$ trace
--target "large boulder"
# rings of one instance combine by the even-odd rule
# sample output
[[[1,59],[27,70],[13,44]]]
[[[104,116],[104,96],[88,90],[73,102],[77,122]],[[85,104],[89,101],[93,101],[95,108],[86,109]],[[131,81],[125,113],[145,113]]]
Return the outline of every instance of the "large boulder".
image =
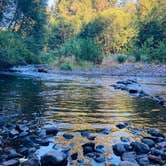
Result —
[[[59,151],[53,150],[51,151],[50,151],[41,157],[41,166],[67,166],[68,161],[67,160],[67,155],[64,153]]]

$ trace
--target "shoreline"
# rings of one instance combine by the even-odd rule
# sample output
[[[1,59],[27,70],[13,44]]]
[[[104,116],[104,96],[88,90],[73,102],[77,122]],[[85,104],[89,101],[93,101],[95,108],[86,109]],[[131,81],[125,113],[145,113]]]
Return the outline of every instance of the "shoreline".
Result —
[[[124,63],[124,64],[104,65],[104,64],[100,66],[96,67],[93,68],[95,69],[80,69],[66,70],[62,70],[56,67],[51,66],[43,64],[39,64],[20,66],[15,66],[11,68],[7,68],[1,69],[1,71],[14,72],[21,72],[25,70],[28,71],[43,73],[54,74],[62,74],[82,75],[93,75],[100,76],[127,77],[157,77],[166,77],[166,64],[155,65],[153,64],[132,63]]]

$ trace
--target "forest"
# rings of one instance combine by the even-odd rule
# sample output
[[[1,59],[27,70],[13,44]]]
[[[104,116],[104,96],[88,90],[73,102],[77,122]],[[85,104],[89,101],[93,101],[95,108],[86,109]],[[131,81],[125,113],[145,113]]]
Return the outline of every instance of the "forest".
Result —
[[[166,11],[166,5],[164,0],[140,0],[136,1],[132,0],[77,0],[61,0],[55,1],[53,5],[49,6],[47,0],[0,0],[0,65],[2,68],[16,65],[35,64],[48,64],[54,66],[58,66],[62,69],[71,69],[75,66],[79,66],[100,65],[105,60],[110,59],[118,61],[120,63],[127,62],[162,63],[166,63],[166,21],[165,17]]]

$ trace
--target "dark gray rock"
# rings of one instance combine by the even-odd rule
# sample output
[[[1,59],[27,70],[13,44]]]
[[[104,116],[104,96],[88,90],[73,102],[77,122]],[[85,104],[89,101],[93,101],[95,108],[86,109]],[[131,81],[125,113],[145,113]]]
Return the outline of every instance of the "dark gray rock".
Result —
[[[126,128],[128,125],[128,123],[120,123],[116,125],[117,128],[122,129]]]
[[[164,135],[157,131],[153,129],[150,129],[146,132],[152,136],[157,137],[164,137]]]
[[[109,129],[105,128],[106,129],[102,129],[101,132],[101,133],[106,135],[110,134],[111,131]]]
[[[73,134],[69,134],[65,133],[64,135],[63,133],[63,137],[66,139],[71,139],[75,136]]]
[[[134,152],[125,152],[124,154],[123,152],[121,159],[124,161],[128,161],[136,163],[136,159],[135,161],[136,157],[136,153]]]
[[[46,134],[49,135],[55,135],[53,136],[57,135],[58,131],[59,131],[58,128],[54,127],[50,127],[46,129]]]
[[[88,153],[95,152],[95,143],[91,142],[87,143],[82,145],[83,149],[83,151],[84,155]]]
[[[166,148],[166,140],[165,142],[161,142],[157,144],[160,148]]]
[[[145,154],[149,152],[150,150],[149,146],[146,144],[138,142],[132,142],[131,145],[132,146],[134,151],[136,151],[137,154]]]
[[[88,137],[90,135],[89,132],[86,131],[82,131],[80,132],[82,137]]]
[[[16,159],[12,159],[7,161],[6,161],[1,164],[4,166],[19,166],[19,161]]]
[[[78,153],[76,152],[72,154],[71,157],[72,160],[77,160],[78,156]]]
[[[50,151],[41,157],[41,166],[67,166],[68,161],[67,160],[67,156],[66,154],[59,151],[51,150],[53,151]]]
[[[153,140],[144,138],[145,139],[140,140],[142,141],[142,143],[146,144],[150,147],[154,147],[155,146],[155,142]]]
[[[165,160],[164,162],[160,157],[161,156],[155,156],[150,154],[148,157],[151,162],[155,164],[160,164],[161,165],[165,164]]]
[[[105,158],[102,156],[98,156],[94,158],[95,161],[99,163],[101,163],[105,162]]]
[[[17,130],[13,129],[10,131],[9,132],[9,136],[12,138],[16,137],[17,135],[18,137],[19,132]]]
[[[126,153],[126,150],[124,144],[120,143],[116,143],[118,144],[113,145],[113,151],[117,156],[121,156],[125,151]]]
[[[138,164],[127,161],[123,161],[119,163],[118,166],[140,166]]]
[[[144,158],[139,158],[138,161],[139,165],[142,166],[146,166],[150,164],[150,162],[148,158],[149,157],[142,157]]]

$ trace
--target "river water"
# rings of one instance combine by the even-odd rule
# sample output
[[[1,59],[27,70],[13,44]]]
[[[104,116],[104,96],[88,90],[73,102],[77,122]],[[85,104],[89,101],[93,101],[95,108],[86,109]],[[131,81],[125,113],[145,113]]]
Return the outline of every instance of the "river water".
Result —
[[[31,73],[18,72],[14,73],[0,73],[0,115],[4,115],[7,116],[9,121],[14,118],[18,120],[22,118],[30,121],[36,119],[40,122],[41,126],[46,126],[55,125],[61,130],[55,141],[65,145],[70,145],[75,142],[78,145],[88,141],[79,135],[79,130],[85,130],[90,132],[97,136],[95,141],[99,144],[104,144],[108,147],[115,142],[122,136],[128,137],[132,139],[133,133],[126,130],[119,130],[114,126],[121,122],[127,122],[130,124],[130,128],[144,129],[153,128],[160,130],[162,133],[166,133],[166,109],[150,99],[138,98],[130,96],[127,92],[113,89],[110,85],[114,83],[118,80],[127,79],[126,77],[117,77],[85,75],[65,75],[59,74],[37,73],[33,72]],[[166,97],[166,89],[165,78],[140,78],[135,78],[143,87],[146,93],[157,95],[161,95],[162,97]],[[63,132],[71,133],[75,135],[74,139],[70,141],[66,141],[62,136]],[[111,129],[111,135],[97,135],[100,129],[105,129],[103,128]],[[47,149],[41,148],[38,153],[43,154]],[[73,151],[79,151],[77,145]]]

